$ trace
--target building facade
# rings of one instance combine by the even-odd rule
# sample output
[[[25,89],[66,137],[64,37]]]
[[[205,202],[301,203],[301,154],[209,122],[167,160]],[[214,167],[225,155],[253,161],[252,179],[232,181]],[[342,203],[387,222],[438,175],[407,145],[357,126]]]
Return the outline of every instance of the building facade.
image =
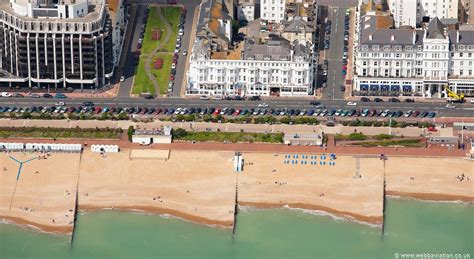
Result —
[[[202,95],[259,96],[306,96],[313,93],[313,68],[309,46],[298,45],[292,48],[286,39],[279,39],[269,43],[271,45],[263,45],[247,42],[238,59],[212,59],[206,39],[202,39],[192,53],[188,77],[188,94]]]
[[[95,1],[79,0],[67,0],[60,3],[41,0],[34,1],[16,0],[3,1],[0,5],[0,74],[0,85],[5,86],[45,88],[51,89],[66,88],[95,89],[107,84],[119,59],[124,33],[124,9],[121,1],[111,1],[110,6],[100,0]]]
[[[283,20],[285,16],[285,12],[286,0],[260,0],[260,16],[262,20],[265,20],[272,23],[279,23]]]
[[[314,24],[298,17],[289,22],[277,24],[263,24],[260,19],[255,20],[239,30],[239,35],[244,35],[243,39],[236,41],[232,41],[233,36],[226,29],[226,24],[232,24],[234,19],[228,12],[221,0],[205,0],[201,5],[197,37],[190,56],[190,64],[187,76],[187,95],[241,96],[306,96],[313,93],[314,80],[314,61],[317,60],[312,41],[314,29]]]
[[[238,20],[244,20],[249,21],[249,22],[254,20],[255,18],[255,0],[239,0],[237,7],[237,16]]]
[[[419,20],[417,16],[417,2],[420,0],[388,0],[387,3],[393,16],[394,20],[394,24],[395,28],[399,28],[401,26],[408,26],[415,27]]]
[[[462,93],[468,96],[474,96],[474,31],[449,30],[438,18],[433,18],[426,29],[386,29],[378,30],[374,28],[375,16],[366,15],[362,19],[359,40],[356,55],[354,83],[354,94],[359,95],[371,95],[378,96],[397,95],[447,98],[446,86],[456,93]]]
[[[421,23],[424,17],[432,18],[437,17],[442,20],[445,19],[451,19],[458,20],[459,10],[459,0],[388,0],[387,3],[394,20],[394,25],[396,29],[402,26],[410,26],[414,28]]]

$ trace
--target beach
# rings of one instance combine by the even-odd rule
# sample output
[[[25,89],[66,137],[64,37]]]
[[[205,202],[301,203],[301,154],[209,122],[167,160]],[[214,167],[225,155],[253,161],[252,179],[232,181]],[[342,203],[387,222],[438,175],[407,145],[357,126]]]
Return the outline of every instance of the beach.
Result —
[[[77,199],[79,211],[91,211],[108,209],[139,211],[149,213],[167,214],[200,224],[233,229],[236,198],[239,206],[248,206],[260,208],[286,207],[322,211],[341,217],[381,226],[383,220],[384,198],[384,176],[386,183],[386,194],[413,198],[472,202],[474,198],[472,179],[474,162],[456,158],[390,157],[385,162],[374,156],[338,156],[334,165],[320,164],[321,157],[312,158],[316,153],[298,154],[298,158],[285,158],[286,153],[251,152],[242,153],[244,160],[243,172],[234,172],[234,152],[226,151],[171,150],[152,153],[152,152],[124,149],[117,153],[109,153],[104,156],[86,149],[82,154],[53,153],[45,159],[33,160],[23,165],[20,180],[16,180],[19,165],[10,156],[22,161],[39,156],[38,154],[4,153],[0,154],[0,218],[6,221],[38,228],[44,231],[70,234],[73,230],[73,221],[76,205],[76,186],[78,186]],[[299,164],[284,163],[285,160],[298,160]],[[455,176],[465,174],[463,182]]]
[[[425,200],[455,201],[474,202],[474,161],[470,161],[463,158],[434,158],[412,157],[390,157],[386,162],[386,194],[390,195],[420,199]],[[464,178],[462,181],[457,177],[464,174]]]
[[[75,211],[76,197],[76,191],[80,161],[80,154],[54,154],[38,160],[39,153],[12,153],[8,154],[1,153],[0,158],[0,218],[9,221],[38,228],[44,231],[58,233],[69,233],[72,231]],[[13,158],[21,162],[31,159],[34,159],[23,164],[18,182],[16,179],[20,164],[12,159]]]

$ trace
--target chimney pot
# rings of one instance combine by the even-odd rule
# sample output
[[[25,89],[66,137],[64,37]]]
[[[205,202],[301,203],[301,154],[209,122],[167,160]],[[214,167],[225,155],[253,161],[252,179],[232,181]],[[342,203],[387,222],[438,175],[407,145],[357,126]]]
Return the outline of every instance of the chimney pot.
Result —
[[[391,35],[391,41],[394,41],[395,40],[395,36],[393,35]]]

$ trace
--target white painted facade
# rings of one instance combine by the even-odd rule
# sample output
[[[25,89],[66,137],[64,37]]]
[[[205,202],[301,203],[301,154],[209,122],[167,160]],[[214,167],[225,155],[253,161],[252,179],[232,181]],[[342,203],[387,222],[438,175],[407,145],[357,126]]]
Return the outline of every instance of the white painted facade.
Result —
[[[416,27],[417,21],[418,21],[417,16],[417,0],[388,0],[387,2],[394,19],[395,27],[396,28],[407,25],[409,26]]]
[[[286,0],[260,0],[260,13],[261,19],[266,20],[273,23],[279,23],[284,19],[285,13]]]
[[[189,87],[188,94],[211,95],[228,95],[251,96],[269,96],[272,89],[278,89],[281,96],[305,96],[312,92],[312,88],[313,74],[310,62],[249,60],[203,60],[191,60],[189,72]]]
[[[424,37],[422,45],[391,46],[371,45],[362,45],[358,51],[355,64],[354,88],[356,92],[378,92],[378,94],[412,95],[427,97],[447,97],[444,85],[449,85],[450,89],[458,93],[463,93],[467,96],[474,96],[474,44],[468,45],[451,44],[449,36],[443,39],[428,39]],[[454,35],[459,34],[450,32]]]
[[[421,22],[423,17],[426,16],[432,18],[437,17],[440,19],[458,19],[458,9],[459,7],[458,0],[388,0],[387,2],[394,19],[395,28],[398,28],[402,26],[409,26],[414,27]]]
[[[242,20],[253,21],[255,17],[255,4],[254,0],[243,0],[245,1],[240,1],[238,5],[237,6],[237,16],[238,20]]]

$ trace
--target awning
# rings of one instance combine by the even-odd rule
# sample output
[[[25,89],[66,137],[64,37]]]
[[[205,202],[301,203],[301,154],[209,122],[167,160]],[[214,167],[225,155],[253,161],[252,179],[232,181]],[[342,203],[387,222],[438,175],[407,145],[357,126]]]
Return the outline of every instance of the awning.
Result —
[[[400,91],[400,86],[398,85],[391,85],[390,87],[390,91]]]
[[[410,85],[403,85],[403,92],[412,92],[412,86]]]
[[[367,91],[369,87],[369,85],[365,84],[361,84],[360,86],[360,90],[363,91]]]
[[[379,91],[379,85],[370,85],[370,91]]]
[[[389,91],[390,87],[389,85],[381,85],[381,91]]]

